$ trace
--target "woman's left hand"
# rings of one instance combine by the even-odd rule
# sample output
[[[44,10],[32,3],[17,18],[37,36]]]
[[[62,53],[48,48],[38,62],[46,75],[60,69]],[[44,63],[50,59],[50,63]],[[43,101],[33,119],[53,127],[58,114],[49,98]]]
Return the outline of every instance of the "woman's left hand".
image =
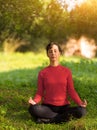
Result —
[[[88,106],[87,105],[87,101],[85,99],[82,104],[79,106],[84,107]]]

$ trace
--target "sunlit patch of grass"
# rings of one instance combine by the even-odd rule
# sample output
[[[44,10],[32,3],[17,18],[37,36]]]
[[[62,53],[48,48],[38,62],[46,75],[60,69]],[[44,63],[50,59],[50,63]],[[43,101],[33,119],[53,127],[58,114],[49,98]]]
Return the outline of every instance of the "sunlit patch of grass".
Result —
[[[0,58],[0,69],[1,67],[0,72],[4,71],[8,71],[16,69],[19,69],[28,68],[26,69],[30,68],[34,68],[38,66],[41,66],[43,61],[48,58],[45,56],[47,55],[41,54],[27,53],[22,54],[24,53],[17,53],[7,54],[1,53]]]

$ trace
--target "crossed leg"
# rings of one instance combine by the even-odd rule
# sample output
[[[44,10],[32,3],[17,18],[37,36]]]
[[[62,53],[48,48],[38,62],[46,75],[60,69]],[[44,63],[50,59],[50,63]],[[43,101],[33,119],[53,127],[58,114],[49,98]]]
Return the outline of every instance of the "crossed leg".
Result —
[[[80,118],[86,114],[86,109],[82,107],[78,106],[77,107],[73,107],[67,106],[69,107],[64,107],[64,111],[62,113],[58,112],[54,112],[54,111],[53,109],[46,105],[41,105],[38,104],[34,105],[30,105],[29,109],[29,113],[32,114],[30,115],[40,119],[45,123],[59,123],[68,121],[72,118]],[[49,119],[47,120],[44,119]]]

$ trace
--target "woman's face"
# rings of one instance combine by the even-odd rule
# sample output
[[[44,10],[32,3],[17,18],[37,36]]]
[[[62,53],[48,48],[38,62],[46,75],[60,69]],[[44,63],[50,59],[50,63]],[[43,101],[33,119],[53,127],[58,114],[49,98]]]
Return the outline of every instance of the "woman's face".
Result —
[[[59,49],[57,45],[54,45],[51,47],[52,48],[48,50],[47,54],[50,60],[50,61],[54,62],[59,60],[60,54],[60,53]]]

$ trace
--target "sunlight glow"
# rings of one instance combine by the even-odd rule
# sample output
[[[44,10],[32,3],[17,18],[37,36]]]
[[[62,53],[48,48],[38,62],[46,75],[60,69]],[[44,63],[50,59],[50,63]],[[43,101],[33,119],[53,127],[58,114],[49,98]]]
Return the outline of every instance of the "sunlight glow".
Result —
[[[81,55],[86,57],[89,58],[95,57],[96,53],[97,47],[94,42],[95,41],[91,39],[91,40],[86,39],[88,38],[82,37],[80,40],[80,45]]]
[[[64,8],[65,6],[67,8],[67,12],[68,10],[69,12],[75,8],[76,6],[80,6],[82,3],[86,1],[87,0],[58,0],[59,4]]]
[[[65,51],[64,55],[67,56],[77,55],[88,58],[94,58],[96,55],[97,47],[95,41],[93,39],[89,39],[83,36],[81,38],[77,40],[73,38],[70,38],[67,42],[65,47]]]

